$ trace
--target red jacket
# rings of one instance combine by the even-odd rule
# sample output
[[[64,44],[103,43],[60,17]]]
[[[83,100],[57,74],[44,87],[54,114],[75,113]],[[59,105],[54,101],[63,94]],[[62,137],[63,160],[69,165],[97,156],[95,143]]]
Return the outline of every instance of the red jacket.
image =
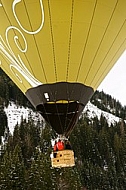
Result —
[[[58,141],[56,145],[57,145],[57,148],[60,152],[60,150],[64,150],[64,143],[62,141]]]

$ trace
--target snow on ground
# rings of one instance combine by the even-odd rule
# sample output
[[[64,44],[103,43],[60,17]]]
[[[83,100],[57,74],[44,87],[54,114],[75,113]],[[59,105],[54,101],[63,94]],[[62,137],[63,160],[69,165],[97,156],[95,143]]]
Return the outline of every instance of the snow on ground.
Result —
[[[16,105],[12,102],[11,101],[7,108],[4,109],[4,110],[6,113],[8,120],[8,126],[11,134],[13,134],[14,128],[16,125],[21,123],[21,118],[26,119],[27,122],[28,120],[28,118],[32,116],[32,118],[37,124],[37,121],[42,121],[42,117],[39,113],[35,112],[28,108],[24,108],[23,106],[18,106]],[[120,118],[117,117],[107,112],[101,110],[92,104],[93,103],[88,102],[88,103],[85,108],[83,112],[83,113],[87,112],[87,116],[90,118],[97,116],[99,120],[102,113],[107,120],[109,125],[112,123],[119,122]]]
[[[103,111],[96,106],[94,105],[90,102],[88,102],[88,104],[86,106],[84,110],[84,113],[87,112],[87,116],[90,118],[95,118],[93,117],[97,116],[99,120],[101,116],[101,114],[106,118],[109,125],[116,123],[114,122],[119,122],[120,118],[115,116],[114,115],[107,112]]]
[[[41,115],[39,113],[35,112],[34,112],[30,109],[29,108],[25,108],[22,106],[18,106],[16,105],[12,102],[10,102],[7,108],[4,108],[4,110],[6,113],[8,120],[8,126],[11,134],[13,134],[14,128],[17,125],[15,124],[20,124],[21,122],[22,117],[24,120],[25,118],[27,122],[28,120],[28,118],[31,117],[32,117],[32,118],[37,124],[37,121],[41,121],[42,119]]]

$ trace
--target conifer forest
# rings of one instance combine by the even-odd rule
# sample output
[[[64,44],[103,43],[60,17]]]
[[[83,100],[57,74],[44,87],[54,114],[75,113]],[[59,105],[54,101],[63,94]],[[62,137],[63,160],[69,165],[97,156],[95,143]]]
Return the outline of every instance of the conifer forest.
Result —
[[[75,156],[75,167],[59,168],[52,168],[51,165],[50,155],[52,151],[51,140],[56,138],[55,131],[46,124],[38,121],[37,126],[34,122],[31,114],[29,117],[28,122],[22,118],[21,124],[16,124],[13,134],[10,134],[8,126],[6,113],[4,111],[4,107],[7,107],[10,101],[14,101],[17,106],[21,105],[34,109],[32,106],[20,91],[4,72],[0,69],[0,190],[126,190],[126,122],[126,107],[121,105],[120,102],[114,99],[109,95],[108,95],[103,92],[96,92],[91,99],[92,104],[105,111],[119,117],[120,121],[110,125],[108,124],[107,120],[102,114],[99,120],[98,117],[90,118],[87,116],[86,112],[81,116],[79,121],[70,136],[70,140]],[[2,138],[4,138],[4,142],[3,144]]]

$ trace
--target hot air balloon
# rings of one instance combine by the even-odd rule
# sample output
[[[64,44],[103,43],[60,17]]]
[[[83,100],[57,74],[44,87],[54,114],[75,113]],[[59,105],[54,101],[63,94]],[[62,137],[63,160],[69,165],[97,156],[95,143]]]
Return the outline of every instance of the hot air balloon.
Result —
[[[99,85],[116,62],[125,49],[126,47],[126,0],[120,0],[62,0],[64,1],[56,0],[0,0],[0,66],[22,91],[33,105],[41,114],[57,133],[65,136],[69,136],[85,106]]]

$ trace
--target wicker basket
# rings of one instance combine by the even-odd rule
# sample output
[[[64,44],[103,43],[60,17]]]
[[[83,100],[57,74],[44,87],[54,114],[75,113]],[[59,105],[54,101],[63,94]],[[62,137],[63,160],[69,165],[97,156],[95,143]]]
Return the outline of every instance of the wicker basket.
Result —
[[[51,158],[52,166],[53,167],[71,167],[75,165],[74,156],[74,152],[71,150],[63,150],[61,151],[53,152],[52,155],[53,153],[53,158]]]

